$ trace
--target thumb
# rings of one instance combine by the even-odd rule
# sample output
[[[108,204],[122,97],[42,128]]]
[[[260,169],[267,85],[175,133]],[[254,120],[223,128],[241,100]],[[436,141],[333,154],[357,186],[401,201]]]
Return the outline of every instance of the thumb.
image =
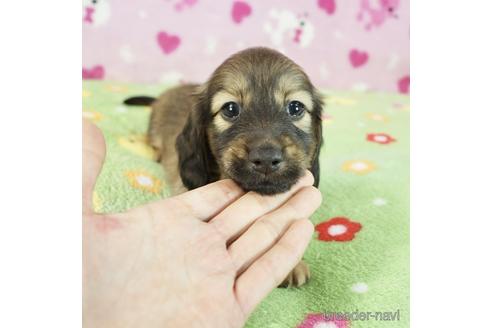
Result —
[[[83,137],[82,158],[83,162],[82,191],[82,208],[83,214],[88,214],[93,213],[92,199],[93,195],[93,190],[98,176],[102,168],[106,152],[104,137],[101,131],[92,123],[84,119],[83,122]]]

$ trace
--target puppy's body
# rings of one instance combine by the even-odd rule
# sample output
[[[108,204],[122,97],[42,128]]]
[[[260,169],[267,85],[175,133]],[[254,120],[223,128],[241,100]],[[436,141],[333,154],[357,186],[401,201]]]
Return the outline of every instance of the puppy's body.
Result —
[[[321,122],[322,102],[315,88],[301,68],[282,54],[268,48],[251,48],[233,55],[217,68],[208,81],[202,85],[183,85],[168,90],[152,103],[152,112],[148,132],[151,145],[156,149],[158,160],[164,166],[169,186],[177,193],[196,188],[223,178],[230,178],[237,182],[243,189],[269,195],[285,192],[296,183],[306,169],[313,172],[316,187],[319,181],[319,153],[322,142],[322,131]],[[302,260],[281,285],[301,286],[309,279],[309,267]],[[124,102],[130,104],[139,104],[139,98],[130,98]],[[145,104],[149,104],[149,98],[140,98]]]
[[[157,159],[164,167],[168,184],[172,190],[173,194],[178,194],[187,191],[182,182],[179,171],[178,154],[176,150],[176,142],[177,138],[182,131],[189,117],[194,104],[193,97],[199,85],[193,84],[189,84],[172,88],[164,92],[157,100],[152,103],[152,113],[150,119],[148,133],[149,142],[153,146],[157,153]]]

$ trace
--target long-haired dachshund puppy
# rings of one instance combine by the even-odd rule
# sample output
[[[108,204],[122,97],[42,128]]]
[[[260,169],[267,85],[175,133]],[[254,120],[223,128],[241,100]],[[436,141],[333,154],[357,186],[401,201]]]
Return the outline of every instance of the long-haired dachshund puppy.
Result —
[[[126,105],[153,105],[148,134],[150,143],[156,149],[159,162],[163,164],[169,185],[178,193],[205,185],[220,179],[231,178],[245,190],[265,195],[271,195],[287,191],[303,174],[308,168],[315,177],[315,187],[319,182],[319,154],[322,141],[322,127],[321,123],[322,99],[304,71],[290,59],[278,52],[267,48],[250,48],[233,55],[218,67],[207,82],[201,85],[186,84],[167,90],[157,99],[149,97],[135,97],[125,100]],[[308,267],[301,261],[282,285],[302,285],[309,277]]]

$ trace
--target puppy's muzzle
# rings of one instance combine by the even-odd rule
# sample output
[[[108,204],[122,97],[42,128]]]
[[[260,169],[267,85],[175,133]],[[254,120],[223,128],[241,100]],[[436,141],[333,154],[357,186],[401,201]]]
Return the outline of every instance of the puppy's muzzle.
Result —
[[[259,173],[267,175],[273,172],[277,171],[283,166],[284,162],[284,158],[282,150],[279,146],[273,144],[267,143],[262,143],[264,144],[256,145],[254,144],[250,146],[250,150],[248,156],[251,168],[255,171]]]

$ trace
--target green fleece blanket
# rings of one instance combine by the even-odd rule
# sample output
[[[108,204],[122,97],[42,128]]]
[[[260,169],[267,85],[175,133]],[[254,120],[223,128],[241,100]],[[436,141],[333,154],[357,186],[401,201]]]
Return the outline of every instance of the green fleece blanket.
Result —
[[[312,278],[308,284],[296,289],[276,289],[259,306],[247,323],[247,327],[278,328],[409,327],[409,98],[398,94],[323,91],[326,96],[323,123],[325,143],[320,156],[321,166],[321,181],[319,187],[323,195],[323,204],[311,219],[317,228],[304,257],[312,271]],[[146,85],[133,85],[103,82],[83,82],[83,116],[93,121],[102,129],[107,143],[107,158],[95,189],[94,204],[96,210],[102,212],[116,212],[168,196],[162,167],[152,160],[152,149],[147,145],[145,136],[150,109],[146,107],[127,107],[121,104],[127,96],[143,94],[157,95],[170,86]]]

